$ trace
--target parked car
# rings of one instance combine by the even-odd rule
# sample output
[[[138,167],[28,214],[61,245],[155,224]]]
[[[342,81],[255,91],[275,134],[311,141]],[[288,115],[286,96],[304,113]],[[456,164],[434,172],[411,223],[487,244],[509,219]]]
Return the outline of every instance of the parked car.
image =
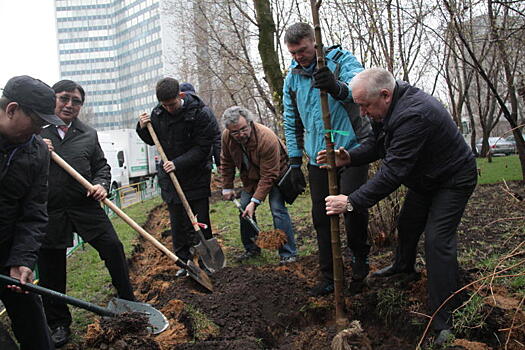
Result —
[[[504,138],[496,137],[489,137],[488,140],[490,153],[493,155],[499,154],[508,155],[514,154],[516,152],[515,143],[508,141]],[[480,153],[482,146],[482,139],[479,139],[476,145],[477,152]]]
[[[517,152],[516,143],[514,135],[511,135],[504,139],[507,141],[513,144],[514,146],[515,151]],[[525,140],[525,134],[522,134],[522,136]]]

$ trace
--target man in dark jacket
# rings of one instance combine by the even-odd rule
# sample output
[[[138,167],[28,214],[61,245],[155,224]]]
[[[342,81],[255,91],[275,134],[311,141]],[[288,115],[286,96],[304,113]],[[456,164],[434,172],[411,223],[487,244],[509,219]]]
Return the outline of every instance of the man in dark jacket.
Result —
[[[221,144],[221,131],[217,122],[217,129],[215,132],[216,134],[214,143],[212,147],[212,155],[213,161],[218,171],[220,166]],[[185,82],[180,84],[180,91],[191,94],[196,95],[196,92],[194,87],[191,83]],[[214,114],[207,105],[205,108],[210,109],[209,113]]]
[[[48,124],[63,125],[62,121],[54,115],[55,109],[55,98],[53,90],[42,82],[27,76],[19,76],[9,80],[0,99],[0,273],[18,279],[23,283],[32,282],[34,268],[48,218],[46,209],[49,154],[47,146],[37,134]],[[0,283],[0,298],[5,306],[12,323],[13,330],[22,350],[47,349],[55,349],[47,325],[40,298],[34,294],[21,294],[19,288]]]
[[[159,104],[151,111],[151,116],[146,113],[140,114],[137,126],[137,133],[143,141],[151,145],[155,144],[145,124],[151,122],[154,129],[169,161],[163,164],[158,176],[162,199],[167,203],[171,221],[173,246],[175,254],[185,262],[193,257],[189,249],[198,243],[193,227],[171,180],[168,173],[174,171],[192,210],[199,222],[207,225],[202,231],[206,239],[210,239],[212,235],[209,214],[209,205],[211,173],[211,153],[218,126],[214,115],[196,95],[180,92],[178,80],[171,78],[164,78],[157,83],[156,94]],[[185,270],[181,269],[177,275],[185,275]]]
[[[81,86],[70,80],[61,80],[53,86],[56,96],[56,113],[67,125],[63,127],[49,127],[42,132],[42,136],[49,146],[53,150],[93,185],[93,190],[88,192],[72,177],[53,161],[50,165],[49,190],[49,200],[48,204],[49,220],[46,237],[39,256],[39,266],[41,285],[65,294],[66,287],[66,249],[73,245],[73,232],[77,232],[83,239],[96,249],[108,269],[119,298],[130,300],[135,300],[129,278],[127,262],[122,245],[108,217],[100,205],[100,201],[106,198],[111,178],[110,169],[98,141],[96,130],[84,124],[77,118],[84,102],[85,92]],[[58,348],[68,342],[70,334],[71,315],[66,304],[47,298],[43,298],[45,311],[55,344]]]
[[[401,81],[396,82],[391,73],[383,69],[373,68],[358,74],[351,83],[354,101],[360,106],[361,114],[373,119],[377,143],[375,149],[364,152],[358,148],[350,151],[340,150],[338,156],[338,165],[357,165],[383,158],[381,166],[375,176],[364,185],[349,195],[330,196],[326,198],[327,215],[364,210],[372,206],[402,185],[408,186],[408,190],[398,220],[399,243],[393,265],[377,271],[373,277],[387,277],[402,274],[414,274],[417,244],[421,235],[425,231],[425,250],[430,306],[432,314],[457,288],[458,279],[457,244],[456,231],[468,200],[474,189],[477,181],[476,164],[472,153],[449,114],[439,101],[424,92]],[[437,315],[433,322],[433,328],[438,332],[437,343],[442,344],[450,337],[451,317],[451,307],[449,302]],[[318,161],[324,161],[325,152],[321,152]]]

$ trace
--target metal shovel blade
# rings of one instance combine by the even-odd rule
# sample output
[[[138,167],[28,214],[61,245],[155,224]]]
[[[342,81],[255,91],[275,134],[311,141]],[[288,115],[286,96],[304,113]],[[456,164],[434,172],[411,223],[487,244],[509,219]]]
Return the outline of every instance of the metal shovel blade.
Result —
[[[147,315],[149,324],[151,328],[153,334],[158,334],[162,332],[168,328],[169,323],[165,316],[158,310],[149,304],[140,302],[135,302],[117,298],[112,298],[109,302],[107,306],[108,309],[118,314],[133,312],[145,314]]]
[[[189,260],[188,261],[185,267],[187,271],[189,276],[200,284],[211,292],[213,292],[213,285],[208,275],[196,264],[193,261]]]
[[[211,238],[206,240],[200,231],[197,233],[200,239],[200,243],[193,247],[198,255],[201,259],[203,263],[212,273],[226,266],[226,260],[223,252],[216,238]]]

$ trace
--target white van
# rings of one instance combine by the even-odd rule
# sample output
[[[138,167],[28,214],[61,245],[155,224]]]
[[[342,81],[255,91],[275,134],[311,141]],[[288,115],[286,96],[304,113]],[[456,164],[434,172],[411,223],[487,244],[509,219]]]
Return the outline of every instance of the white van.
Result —
[[[116,145],[112,138],[110,134],[103,132],[98,132],[99,142],[104,153],[106,159],[111,168],[111,179],[110,192],[118,188],[129,184],[129,178],[127,170],[124,164],[124,150]]]

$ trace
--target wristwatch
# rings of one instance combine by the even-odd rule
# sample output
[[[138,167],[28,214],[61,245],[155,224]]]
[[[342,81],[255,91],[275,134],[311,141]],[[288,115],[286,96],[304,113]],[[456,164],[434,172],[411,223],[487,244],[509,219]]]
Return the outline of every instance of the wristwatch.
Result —
[[[352,204],[349,199],[347,199],[347,203],[346,208],[347,212],[350,212],[354,211],[354,208]]]

